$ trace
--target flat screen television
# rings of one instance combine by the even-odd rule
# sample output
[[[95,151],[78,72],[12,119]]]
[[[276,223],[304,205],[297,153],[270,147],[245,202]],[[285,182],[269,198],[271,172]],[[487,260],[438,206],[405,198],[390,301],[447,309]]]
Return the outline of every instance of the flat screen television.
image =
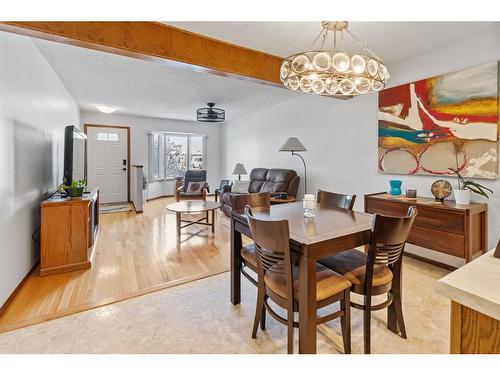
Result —
[[[87,139],[86,135],[78,130],[75,126],[68,126],[65,128],[64,149],[64,170],[63,181],[66,185],[70,185],[72,181],[76,181],[88,178],[87,177],[86,159]]]

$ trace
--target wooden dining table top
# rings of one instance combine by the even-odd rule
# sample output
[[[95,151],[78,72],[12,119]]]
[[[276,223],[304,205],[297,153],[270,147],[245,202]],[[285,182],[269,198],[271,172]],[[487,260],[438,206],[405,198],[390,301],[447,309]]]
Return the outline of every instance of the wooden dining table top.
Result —
[[[303,206],[302,202],[296,202],[287,204],[275,205],[268,207],[262,207],[252,208],[252,213],[257,219],[274,221],[279,220],[288,220],[289,224],[290,239],[304,245],[310,245],[316,243],[325,241],[363,231],[371,230],[373,215],[355,211],[330,207],[318,204],[316,211],[316,217],[312,218],[306,218],[303,214]],[[234,216],[247,220],[243,211],[233,211]]]

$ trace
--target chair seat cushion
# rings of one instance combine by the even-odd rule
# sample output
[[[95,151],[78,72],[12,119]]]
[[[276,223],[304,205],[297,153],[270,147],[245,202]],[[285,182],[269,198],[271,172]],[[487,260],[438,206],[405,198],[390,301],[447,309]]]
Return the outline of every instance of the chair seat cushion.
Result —
[[[321,259],[318,262],[323,265],[347,278],[353,285],[363,286],[365,281],[365,276],[367,259],[367,255],[363,252],[355,249],[351,249],[340,253],[336,255]],[[375,265],[373,273],[373,286],[376,287],[388,284],[392,281],[393,275],[389,267],[382,265]]]
[[[316,300],[319,301],[326,299],[346,289],[350,288],[351,284],[347,279],[323,266],[317,263],[316,271],[317,287]],[[265,282],[268,288],[281,297],[287,299],[286,278],[284,274],[270,271],[267,271],[264,276]],[[298,278],[299,274],[299,268],[296,266],[292,266],[293,286],[295,299],[299,299],[299,282]]]
[[[243,246],[240,253],[243,261],[249,268],[256,272],[257,268],[257,256],[255,250],[255,245],[256,244],[252,243],[245,246]]]

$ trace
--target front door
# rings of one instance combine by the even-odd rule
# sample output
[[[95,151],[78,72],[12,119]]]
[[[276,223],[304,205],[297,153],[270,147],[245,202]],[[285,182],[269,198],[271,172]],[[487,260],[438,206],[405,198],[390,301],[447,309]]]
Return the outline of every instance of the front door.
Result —
[[[107,127],[87,125],[88,153],[88,186],[91,188],[100,187],[100,202],[105,203],[124,202],[128,201],[128,128]]]

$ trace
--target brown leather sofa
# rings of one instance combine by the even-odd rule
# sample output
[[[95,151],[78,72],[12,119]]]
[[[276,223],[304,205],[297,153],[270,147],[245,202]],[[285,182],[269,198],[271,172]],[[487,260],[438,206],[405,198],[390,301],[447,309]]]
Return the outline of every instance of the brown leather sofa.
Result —
[[[253,168],[250,174],[250,180],[249,193],[261,193],[265,192],[274,193],[286,193],[290,196],[296,197],[299,184],[300,178],[294,170],[284,169]],[[221,193],[221,210],[228,216],[230,216],[232,211],[231,200],[231,195],[236,193],[231,192],[231,186],[225,185]]]

